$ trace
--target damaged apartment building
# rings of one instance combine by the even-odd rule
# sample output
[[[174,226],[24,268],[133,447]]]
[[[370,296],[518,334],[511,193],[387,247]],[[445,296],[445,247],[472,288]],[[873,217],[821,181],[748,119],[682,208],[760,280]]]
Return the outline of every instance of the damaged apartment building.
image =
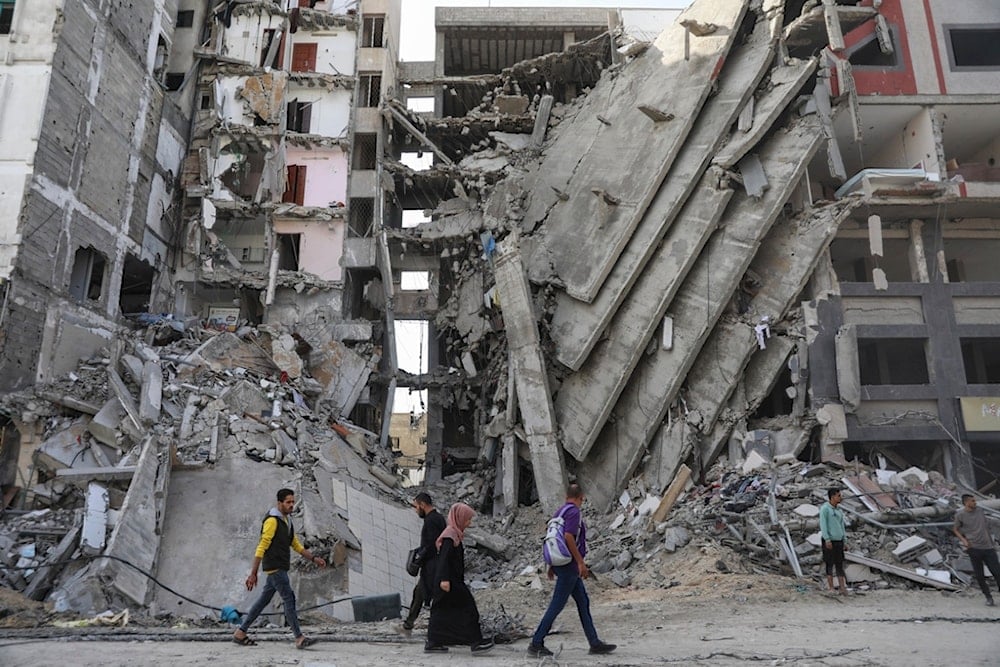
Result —
[[[402,220],[385,219],[393,271],[428,271],[420,303],[432,327],[429,372],[407,380],[429,388],[427,473],[454,448],[495,464],[494,511],[539,497],[545,505],[557,504],[567,475],[582,481],[597,506],[607,507],[630,485],[662,491],[684,463],[697,473],[721,455],[875,460],[936,469],[969,488],[990,488],[997,476],[1000,303],[992,258],[1000,237],[994,210],[997,196],[996,30],[1000,9],[990,2],[809,2],[697,0],[652,42],[631,38],[613,13],[580,25],[563,19],[561,52],[532,57],[531,48],[545,39],[542,12],[514,28],[518,13],[438,9],[438,61],[401,68],[402,89],[412,102],[386,100],[396,155],[417,150],[433,157],[420,169],[386,158]]]
[[[991,490],[1000,472],[1000,218],[1000,95],[1000,7],[989,1],[694,0],[686,10],[438,8],[434,62],[400,62],[400,1],[241,0],[154,2],[150,8],[93,0],[0,1],[3,59],[0,71],[3,386],[39,390],[6,403],[0,483],[55,508],[68,496],[105,509],[98,534],[79,537],[92,553],[119,555],[218,600],[240,585],[242,573],[189,572],[198,544],[179,538],[205,495],[229,488],[211,521],[222,563],[245,559],[257,526],[243,495],[289,483],[299,490],[304,533],[332,552],[338,589],[359,595],[409,588],[399,562],[380,570],[387,535],[405,535],[414,516],[400,504],[404,481],[438,482],[456,470],[473,470],[477,509],[507,517],[520,505],[558,506],[568,479],[578,479],[601,510],[624,497],[681,489],[715,462],[880,460],[901,471],[917,465],[970,489]],[[136,604],[182,605],[119,566],[103,565],[103,582]],[[97,608],[104,591],[82,569],[72,582],[30,583],[39,597],[51,583],[74,609]],[[329,600],[329,581],[306,571],[299,596],[313,604]],[[426,414],[393,414],[397,391],[424,392]],[[418,323],[419,340],[400,340],[400,323]],[[79,525],[56,551],[74,553]],[[405,346],[417,349],[418,364],[400,358]]]

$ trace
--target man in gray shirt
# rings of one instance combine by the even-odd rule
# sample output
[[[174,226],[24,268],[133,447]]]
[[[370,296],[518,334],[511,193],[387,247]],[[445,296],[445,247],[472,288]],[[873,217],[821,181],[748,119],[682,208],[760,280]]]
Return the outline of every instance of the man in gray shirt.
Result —
[[[996,553],[986,517],[982,509],[977,507],[975,497],[969,494],[963,494],[962,499],[964,507],[956,513],[953,531],[969,555],[974,575],[987,600],[987,606],[994,606],[994,600],[985,579],[984,564],[988,567],[1000,591],[1000,562]]]

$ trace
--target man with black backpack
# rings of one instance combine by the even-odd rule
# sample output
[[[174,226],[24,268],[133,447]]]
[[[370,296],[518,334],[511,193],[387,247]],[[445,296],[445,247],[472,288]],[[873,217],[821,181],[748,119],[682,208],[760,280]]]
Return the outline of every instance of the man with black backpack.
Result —
[[[425,492],[420,492],[415,497],[412,504],[417,514],[423,521],[420,546],[421,560],[421,567],[413,593],[408,615],[402,624],[403,629],[408,631],[413,629],[416,620],[425,601],[429,599],[425,574],[431,571],[426,565],[437,555],[436,541],[447,525],[445,519],[433,506],[431,496]]]
[[[553,652],[544,646],[544,640],[571,595],[575,601],[584,631],[590,646],[590,654],[609,654],[618,647],[614,644],[608,644],[599,639],[591,617],[589,599],[583,580],[589,577],[590,572],[584,560],[587,551],[586,542],[586,529],[580,509],[584,499],[583,491],[577,483],[571,483],[567,489],[566,501],[553,518],[561,519],[564,541],[570,560],[565,564],[553,564],[561,561],[558,554],[562,546],[561,540],[557,548],[553,549],[548,540],[544,552],[546,560],[550,565],[548,572],[548,579],[556,579],[552,600],[533,636],[528,652],[529,657],[541,657],[552,656]]]

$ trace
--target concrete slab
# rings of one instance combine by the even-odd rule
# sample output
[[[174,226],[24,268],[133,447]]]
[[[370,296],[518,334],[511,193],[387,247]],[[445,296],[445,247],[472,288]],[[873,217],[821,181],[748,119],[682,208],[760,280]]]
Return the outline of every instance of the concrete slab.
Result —
[[[770,78],[765,92],[755,99],[754,122],[749,132],[736,132],[731,135],[725,145],[713,158],[712,163],[727,169],[734,167],[768,132],[795,97],[804,84],[814,72],[818,61],[814,58],[807,60],[792,59],[787,65],[779,65],[770,71]]]
[[[134,567],[129,567],[118,561],[102,561],[99,570],[103,579],[111,582],[110,587],[139,605],[147,604],[152,583],[144,573],[154,571],[159,555],[163,520],[166,514],[167,485],[170,477],[171,465],[168,455],[152,436],[143,443],[135,472],[121,508],[118,521],[108,541],[106,553],[131,563]]]
[[[719,221],[734,194],[728,187],[720,187],[718,172],[712,171],[703,177],[700,184],[681,212],[677,224],[671,229],[607,328],[607,337],[596,346],[587,364],[578,372],[566,378],[561,386],[555,402],[556,417],[562,433],[564,448],[579,460],[583,459],[599,435],[602,425],[608,420],[615,401],[625,388],[630,374],[640,360],[674,296],[681,287],[688,272],[699,260],[699,253],[718,226]]]
[[[110,398],[97,413],[86,428],[96,440],[110,446],[118,448],[118,436],[124,414],[124,409],[116,398]]]
[[[742,107],[748,103],[774,55],[775,43],[774,32],[780,28],[780,12],[776,28],[770,19],[759,20],[747,44],[735,47],[719,78],[718,91],[705,105],[668,174],[595,298],[589,303],[578,300],[563,292],[559,292],[551,326],[551,335],[556,348],[556,360],[577,371],[597,343],[608,323],[699,181],[708,163],[726,141],[728,131]]]
[[[528,279],[521,261],[516,233],[497,246],[494,264],[496,287],[502,310],[521,418],[529,446],[536,485],[542,505],[546,512],[554,512],[564,500],[567,478],[561,449],[558,444],[555,413],[552,405],[545,362],[542,352]]]
[[[769,316],[772,323],[780,321],[813,272],[821,252],[827,247],[840,225],[854,209],[853,204],[838,203],[794,218],[783,218],[772,227],[750,265],[750,270],[759,280],[758,291],[742,319],[720,322],[709,337],[687,375],[685,401],[689,410],[697,411],[701,419],[696,429],[699,442],[703,440],[700,434],[710,434],[727,398],[732,394],[752,356],[760,352],[753,327],[761,317]],[[668,472],[687,455],[687,447],[675,438],[673,442],[660,441],[661,451],[658,460],[663,461],[664,472]]]
[[[572,297],[589,302],[593,300],[670,168],[722,68],[748,5],[747,0],[698,0],[679,17],[718,27],[712,33],[691,39],[689,59],[685,60],[685,28],[678,22],[666,28],[649,48],[615,76],[601,79],[596,88],[613,88],[614,94],[604,102],[598,97],[587,97],[576,114],[548,148],[538,173],[542,179],[535,190],[555,189],[565,195],[552,207],[550,197],[532,197],[526,210],[528,219],[545,220],[545,241],[553,266]],[[572,165],[573,172],[565,178],[565,171],[549,167],[552,163]],[[651,109],[668,120],[654,121],[640,107]],[[600,114],[609,124],[597,121]]]
[[[238,609],[247,610],[259,594],[259,589],[247,593],[244,584],[260,534],[260,524],[267,511],[275,504],[275,492],[282,487],[297,488],[296,475],[291,469],[255,462],[241,455],[223,454],[212,471],[202,470],[178,470],[171,477],[168,494],[169,502],[160,540],[163,546],[155,572],[158,579],[179,593],[214,606],[235,605]],[[157,587],[153,597],[156,607],[182,617],[200,617],[209,612]],[[197,517],[199,534],[208,539],[190,540],[192,517]],[[211,503],[211,511],[205,511],[206,503]],[[297,582],[297,575],[293,573],[293,582]],[[243,489],[234,494],[232,489]],[[193,562],[203,566],[192,567]]]
[[[604,424],[598,437],[589,436],[579,441],[588,446],[575,448],[571,453],[583,463],[578,469],[578,476],[592,482],[590,496],[599,506],[610,503],[622,482],[637,466],[643,452],[658,428],[697,355],[738,285],[764,237],[798,183],[823,139],[817,117],[796,118],[790,127],[775,132],[760,151],[761,161],[772,185],[759,200],[741,193],[735,196],[723,219],[723,228],[712,237],[671,304],[674,327],[674,348],[669,351],[658,349],[645,358],[632,375],[614,407],[616,419],[613,424]],[[611,413],[599,407],[604,397],[596,396],[591,410]],[[594,457],[587,456],[596,442]]]

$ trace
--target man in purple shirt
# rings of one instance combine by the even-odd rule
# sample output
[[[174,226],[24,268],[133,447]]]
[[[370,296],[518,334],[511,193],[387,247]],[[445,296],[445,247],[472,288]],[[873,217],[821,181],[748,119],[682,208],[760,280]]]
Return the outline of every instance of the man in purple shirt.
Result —
[[[557,579],[551,602],[535,632],[527,651],[530,657],[552,656],[553,652],[544,646],[544,640],[555,620],[566,604],[571,595],[574,599],[585,634],[590,645],[590,654],[607,654],[615,650],[616,645],[603,642],[599,639],[591,616],[589,599],[583,580],[589,577],[590,572],[584,560],[586,553],[586,529],[580,510],[584,497],[581,487],[575,483],[568,485],[566,503],[556,514],[562,513],[564,521],[564,537],[572,558],[568,565],[549,567],[548,579]]]

